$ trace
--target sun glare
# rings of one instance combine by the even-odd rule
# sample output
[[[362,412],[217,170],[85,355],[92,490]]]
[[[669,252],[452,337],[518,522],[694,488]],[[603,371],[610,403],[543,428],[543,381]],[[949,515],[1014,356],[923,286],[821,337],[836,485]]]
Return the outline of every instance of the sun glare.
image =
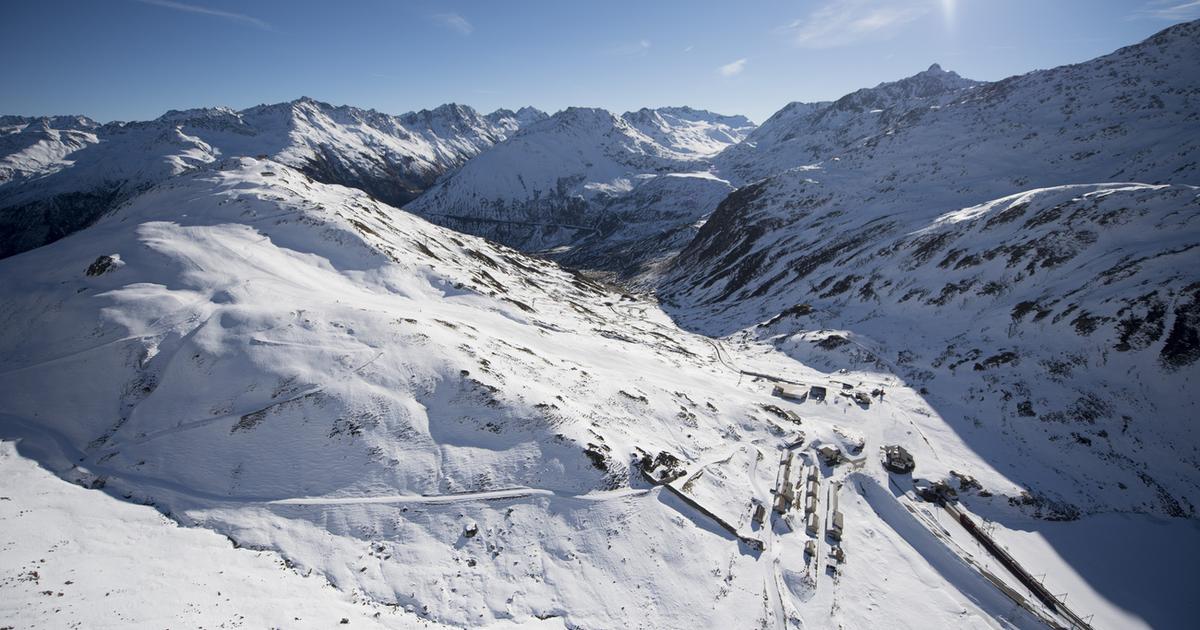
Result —
[[[947,27],[953,27],[957,2],[957,0],[941,0],[943,17]]]

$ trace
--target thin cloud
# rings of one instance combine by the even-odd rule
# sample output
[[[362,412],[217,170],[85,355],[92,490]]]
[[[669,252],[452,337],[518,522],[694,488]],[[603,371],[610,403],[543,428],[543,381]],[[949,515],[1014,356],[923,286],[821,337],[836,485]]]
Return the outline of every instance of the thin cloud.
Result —
[[[740,74],[745,68],[747,60],[745,57],[721,66],[716,71],[722,76],[729,77]]]
[[[833,0],[811,12],[808,17],[794,22],[782,29],[791,34],[795,45],[806,48],[830,48],[848,45],[869,39],[887,37],[903,26],[928,13],[931,8],[930,2],[884,2],[880,0]]]
[[[630,42],[617,44],[610,47],[603,52],[608,55],[623,57],[634,57],[646,55],[650,49],[652,44],[649,40],[643,39],[636,42]]]
[[[1200,18],[1200,0],[1195,0],[1184,2],[1177,0],[1152,0],[1138,12],[1139,16],[1165,20],[1178,21],[1190,20]]]
[[[473,33],[474,27],[467,19],[460,15],[455,13],[443,13],[433,15],[432,17],[446,27],[463,35],[469,35]]]
[[[228,20],[256,27],[265,30],[274,30],[270,24],[260,19],[248,15],[215,9],[203,6],[184,3],[171,0],[136,0],[144,4],[190,13],[222,18]]]

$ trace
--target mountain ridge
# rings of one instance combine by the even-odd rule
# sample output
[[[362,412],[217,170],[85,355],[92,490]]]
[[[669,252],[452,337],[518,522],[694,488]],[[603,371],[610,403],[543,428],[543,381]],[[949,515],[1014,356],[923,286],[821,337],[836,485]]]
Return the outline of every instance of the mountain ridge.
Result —
[[[282,103],[258,105],[239,111],[224,107],[171,110],[151,121],[119,122],[95,125],[87,118],[79,130],[45,131],[41,142],[10,150],[0,171],[0,255],[8,255],[48,242],[89,224],[121,202],[160,181],[204,164],[232,156],[274,155],[291,164],[304,167],[316,179],[360,187],[380,198],[402,204],[445,173],[539,116],[537,110],[525,109],[522,119],[495,115],[492,120],[456,103],[396,116],[349,106],[335,106],[305,97]],[[11,122],[0,142],[18,142],[34,119],[6,118]]]

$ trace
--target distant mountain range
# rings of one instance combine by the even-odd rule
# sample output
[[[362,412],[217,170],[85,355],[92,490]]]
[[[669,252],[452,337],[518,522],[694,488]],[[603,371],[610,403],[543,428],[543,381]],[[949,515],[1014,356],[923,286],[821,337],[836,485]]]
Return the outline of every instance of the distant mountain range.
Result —
[[[117,205],[165,179],[233,156],[268,156],[301,169],[316,180],[360,188],[389,203],[405,204],[445,173],[527,125],[545,118],[545,114],[528,107],[515,112],[502,109],[485,116],[468,107],[454,104],[397,116],[345,106],[336,107],[304,97],[292,102],[259,106],[240,111],[218,108],[170,111],[154,121],[100,124],[85,117],[0,117],[0,256],[16,253],[54,240],[90,224]]]
[[[529,127],[439,182],[406,208],[445,226],[478,234],[526,251],[540,251],[593,268],[639,273],[641,263],[677,249],[695,233],[690,227],[704,218],[733,187],[711,173],[713,157],[745,138],[755,127],[746,119],[685,108],[645,109],[620,115],[593,108],[569,108]],[[636,242],[668,236],[673,245],[640,248]]]

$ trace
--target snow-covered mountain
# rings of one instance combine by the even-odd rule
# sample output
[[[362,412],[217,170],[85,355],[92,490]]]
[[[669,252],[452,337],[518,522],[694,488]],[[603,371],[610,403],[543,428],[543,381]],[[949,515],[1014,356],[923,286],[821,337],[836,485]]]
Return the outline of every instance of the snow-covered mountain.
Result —
[[[502,110],[485,117],[468,107],[452,104],[399,116],[345,106],[336,107],[304,97],[292,102],[258,106],[241,111],[219,108],[172,111],[153,121],[99,125],[85,118],[59,117],[38,120],[5,117],[0,142],[0,256],[13,254],[58,238],[88,224],[118,204],[150,186],[182,172],[229,157],[266,155],[300,168],[317,180],[359,187],[379,199],[398,204],[410,200],[441,176],[543,114],[528,107],[517,113]]]
[[[757,127],[744,116],[728,116],[688,107],[665,107],[656,109],[645,108],[623,114],[622,118],[639,131],[657,142],[678,152],[703,157],[711,157],[744,140]]]
[[[510,136],[522,128],[531,124],[548,118],[548,114],[535,108],[526,106],[515,111],[504,109],[497,110],[486,116],[488,121],[499,128],[506,136]]]
[[[702,528],[669,524],[679,511],[638,486],[628,459],[636,451],[700,454],[725,445],[718,437],[754,412],[752,397],[732,390],[730,379],[701,358],[706,341],[662,336],[655,326],[611,311],[615,296],[548,264],[434,226],[377,203],[359,191],[316,184],[283,164],[247,159],[171,180],[141,195],[96,225],[48,246],[0,262],[3,290],[3,412],[59,438],[64,475],[101,481],[109,490],[151,501],[189,523],[217,528],[244,545],[275,548],[340,585],[456,625],[511,616],[559,615],[607,626],[636,619],[666,623],[674,607],[652,612],[616,604],[636,595],[636,583],[605,587],[608,596],[565,581],[585,555],[605,585],[629,569],[621,559],[637,548],[643,574],[657,561],[651,549],[712,536]],[[723,583],[706,578],[708,557],[690,559],[688,588],[715,598]],[[28,385],[60,379],[90,383],[49,400]],[[464,572],[485,589],[454,587]],[[737,543],[721,554],[740,563]],[[745,428],[768,437],[770,423]],[[679,379],[658,380],[653,373],[679,372]],[[647,367],[641,375],[627,371],[629,363]],[[646,522],[629,522],[632,507]]]
[[[1024,469],[1042,462],[1042,450],[1013,451],[1011,463],[995,460],[918,392],[871,366],[834,377],[866,388],[887,387],[886,399],[865,407],[832,394],[825,403],[782,401],[756,372],[833,387],[827,365],[798,363],[793,347],[745,338],[723,343],[683,331],[652,304],[607,290],[555,265],[427,223],[351,189],[321,184],[280,162],[244,158],[223,161],[160,183],[85,230],[0,263],[0,433],[67,481],[134,503],[151,504],[182,524],[213,529],[254,555],[280,554],[278,584],[270,580],[270,565],[227,548],[211,562],[246,563],[246,572],[222,576],[205,561],[190,570],[210,588],[243,588],[242,580],[268,581],[248,619],[277,619],[291,588],[312,589],[291,573],[326,579],[346,595],[328,598],[336,613],[395,626],[697,627],[868,625],[1038,627],[1061,616],[1026,593],[1018,606],[995,583],[1018,593],[1024,587],[979,560],[964,559],[926,529],[934,517],[872,459],[882,444],[906,443],[917,458],[917,474],[936,479],[968,474],[985,491],[967,505],[1002,525],[997,536],[1089,613],[1133,627],[1146,622],[1120,609],[1098,579],[1125,575],[1129,554],[1090,559],[1085,577],[1074,551],[1021,535],[1042,497],[1026,493]],[[0,512],[15,543],[0,550],[13,572],[0,580],[5,618],[36,621],[42,584],[66,582],[70,618],[107,619],[102,595],[156,570],[161,561],[106,560],[108,541],[126,531],[156,550],[182,537],[153,529],[145,516],[89,502],[25,471],[0,450],[0,463],[18,476],[0,487],[17,504]],[[1084,519],[1053,530],[1066,539],[1154,532],[1161,542],[1197,544],[1185,530],[1131,518],[1117,522]],[[784,463],[817,479],[800,485],[820,509],[818,534],[809,536],[802,505],[757,521],[758,508],[772,509]],[[30,514],[33,507],[87,512],[113,532],[83,545],[79,533]],[[73,573],[54,551],[79,548],[86,566],[131,566],[121,577]],[[1148,577],[1137,611],[1153,610],[1174,596],[1169,578]],[[155,619],[198,619],[185,588],[178,601],[155,601]],[[293,624],[327,628],[332,613],[306,603]],[[828,467],[813,456],[815,447],[840,447],[852,462]],[[839,541],[819,534],[833,522],[846,523]],[[1167,188],[1132,190],[1135,195],[1180,194]],[[224,620],[226,611],[213,609],[203,619]],[[36,499],[20,479],[41,489]]]
[[[1199,550],[1195,375],[1200,361],[1200,21],[1089,62],[981,84],[937,67],[827,103],[789,105],[753,132],[746,120],[677,107],[615,114],[577,107],[549,116],[528,108],[483,116],[457,105],[397,117],[303,100],[257,108],[188,110],[143,123],[100,125],[84,118],[0,118],[1,199],[15,199],[51,243],[0,260],[0,514],[0,617],[17,625],[217,625],[542,628],[1187,627],[1200,612],[1194,591]],[[639,297],[592,280],[595,269],[657,295]],[[384,203],[433,186],[408,206],[433,222]],[[145,507],[231,540],[172,527]],[[79,208],[111,208],[84,228]]]
[[[790,104],[752,133],[745,142],[727,149],[717,160],[722,175],[740,185],[793,169],[818,167],[844,174],[889,196],[918,190],[920,195],[937,194],[938,198],[921,197],[925,206],[980,202],[1022,189],[1048,185],[1108,181],[1194,181],[1198,168],[1195,129],[1199,120],[1194,92],[1200,65],[1192,62],[1197,46],[1196,22],[1175,26],[1139,44],[1088,62],[1025,74],[990,83],[971,82],[936,65],[910,78],[854,92],[830,104]],[[935,179],[952,185],[920,185]]]
[[[0,116],[0,187],[15,180],[27,179],[53,170],[69,154],[97,141],[94,132],[100,125],[88,118],[67,116],[41,117]]]
[[[731,146],[720,155],[718,162],[722,174],[741,183],[749,182],[796,167],[828,159],[869,138],[885,134],[894,127],[909,123],[924,110],[938,107],[964,95],[966,91],[981,84],[944,70],[936,63],[928,69],[910,77],[853,92],[831,103],[808,103],[794,102],[784,107],[746,137],[744,142]]]
[[[287,566],[318,573],[357,598],[392,608],[398,622],[437,621],[456,626],[558,618],[561,627],[677,627],[826,615],[833,598],[881,597],[907,619],[976,620],[1001,614],[1030,627],[1034,613],[1008,612],[977,583],[958,584],[977,596],[959,596],[947,577],[931,571],[903,578],[904,583],[943,594],[922,603],[902,605],[903,589],[885,590],[873,563],[914,563],[920,555],[891,533],[863,546],[855,579],[837,587],[804,560],[804,535],[754,525],[755,506],[771,504],[777,461],[802,434],[770,399],[770,383],[747,385],[720,361],[708,339],[682,332],[649,304],[610,292],[547,262],[430,224],[377,202],[360,191],[312,182],[304,174],[278,162],[245,158],[221,162],[159,184],[85,230],[0,263],[0,430],[59,476],[129,501],[151,503],[183,523],[215,529],[243,546],[282,553]],[[816,443],[853,444],[841,407],[806,411],[803,432]],[[1019,491],[951,440],[929,473],[944,474],[947,465],[973,471],[998,493]],[[650,486],[638,470],[643,456],[686,474],[671,489]],[[845,512],[883,526],[865,499],[847,493]],[[872,431],[903,432],[911,420],[885,411]],[[836,616],[851,625],[868,622],[878,613],[854,607]],[[874,466],[859,482],[881,489],[887,473]],[[919,407],[916,393],[897,386],[891,396]],[[48,398],[45,383],[63,384]]]
[[[1190,22],[1097,60],[989,83],[919,91],[878,114],[869,114],[906,81],[880,86],[886,94],[854,93],[855,114],[888,115],[886,124],[851,123],[856,131],[836,141],[847,120],[823,116],[834,104],[766,124],[759,130],[762,164],[771,165],[788,156],[812,162],[768,177],[729,196],[674,263],[660,290],[681,322],[710,334],[761,338],[810,365],[868,365],[897,373],[928,393],[927,400],[982,452],[1007,461],[1016,449],[1042,451],[1041,466],[1025,468],[1021,477],[1034,490],[1039,512],[1060,517],[1112,509],[1195,517],[1200,492],[1195,476],[1195,432],[1189,421],[1199,401],[1187,385],[1199,359],[1200,235],[1200,161],[1200,24]],[[737,163],[755,164],[751,148],[738,147]],[[931,68],[925,79],[948,75]],[[794,138],[780,131],[792,122]],[[805,151],[780,149],[790,143]]]
[[[707,288],[668,292],[678,319],[705,332],[766,340],[805,364],[833,370],[864,366],[900,374],[983,453],[1002,462],[1016,462],[1015,449],[1041,453],[1015,475],[1040,495],[1039,512],[1060,517],[1114,509],[1193,517],[1200,498],[1191,448],[1200,438],[1189,421],[1197,400],[1186,393],[1200,355],[1200,273],[1194,263],[1200,250],[1200,188],[1102,183],[1039,189],[945,214],[921,224],[894,213],[864,218],[841,212],[842,203],[821,204],[805,211],[805,217],[765,232],[748,253],[729,268],[706,268],[703,276],[673,280],[678,283],[715,279]],[[720,260],[730,250],[716,237],[743,223],[760,230],[777,204],[800,207],[829,192],[817,183],[777,189],[772,179],[730,197],[743,202],[735,213],[729,200],[700,233],[712,250],[687,249],[679,263],[703,268],[702,260]],[[707,300],[703,308],[685,300]]]
[[[522,130],[506,142],[489,149],[427,191],[406,208],[441,224],[495,240],[525,251],[548,251],[591,267],[635,275],[653,258],[669,253],[635,246],[643,239],[661,239],[670,234],[692,234],[689,228],[709,213],[732,186],[709,173],[711,157],[740,140],[754,127],[747,119],[688,108],[643,109],[619,116],[596,108],[569,108]]]
[[[0,262],[3,320],[0,410],[7,431],[27,426],[29,448],[62,448],[61,454],[45,453],[63,475],[155,504],[189,524],[213,527],[246,546],[274,548],[340,586],[456,626],[507,617],[568,616],[606,626],[632,620],[667,619],[673,608],[650,612],[615,603],[635,596],[637,584],[608,585],[628,569],[621,559],[637,548],[642,573],[655,561],[651,548],[675,546],[667,531],[692,541],[713,535],[701,528],[670,525],[679,511],[637,486],[628,464],[635,449],[698,454],[715,448],[717,436],[753,411],[749,396],[730,390],[729,379],[699,359],[704,340],[663,338],[652,323],[638,323],[606,306],[621,299],[543,261],[429,225],[352,189],[325,186],[278,162],[241,158],[161,183],[85,231]],[[722,584],[705,578],[709,558],[694,557],[689,587],[713,597]],[[564,580],[579,569],[579,556],[586,556],[608,596]],[[61,380],[83,384],[49,400],[29,384]],[[682,370],[683,378],[659,381],[650,374]],[[685,431],[678,426],[684,410],[694,415]],[[628,363],[647,366],[643,375],[626,371]]]

